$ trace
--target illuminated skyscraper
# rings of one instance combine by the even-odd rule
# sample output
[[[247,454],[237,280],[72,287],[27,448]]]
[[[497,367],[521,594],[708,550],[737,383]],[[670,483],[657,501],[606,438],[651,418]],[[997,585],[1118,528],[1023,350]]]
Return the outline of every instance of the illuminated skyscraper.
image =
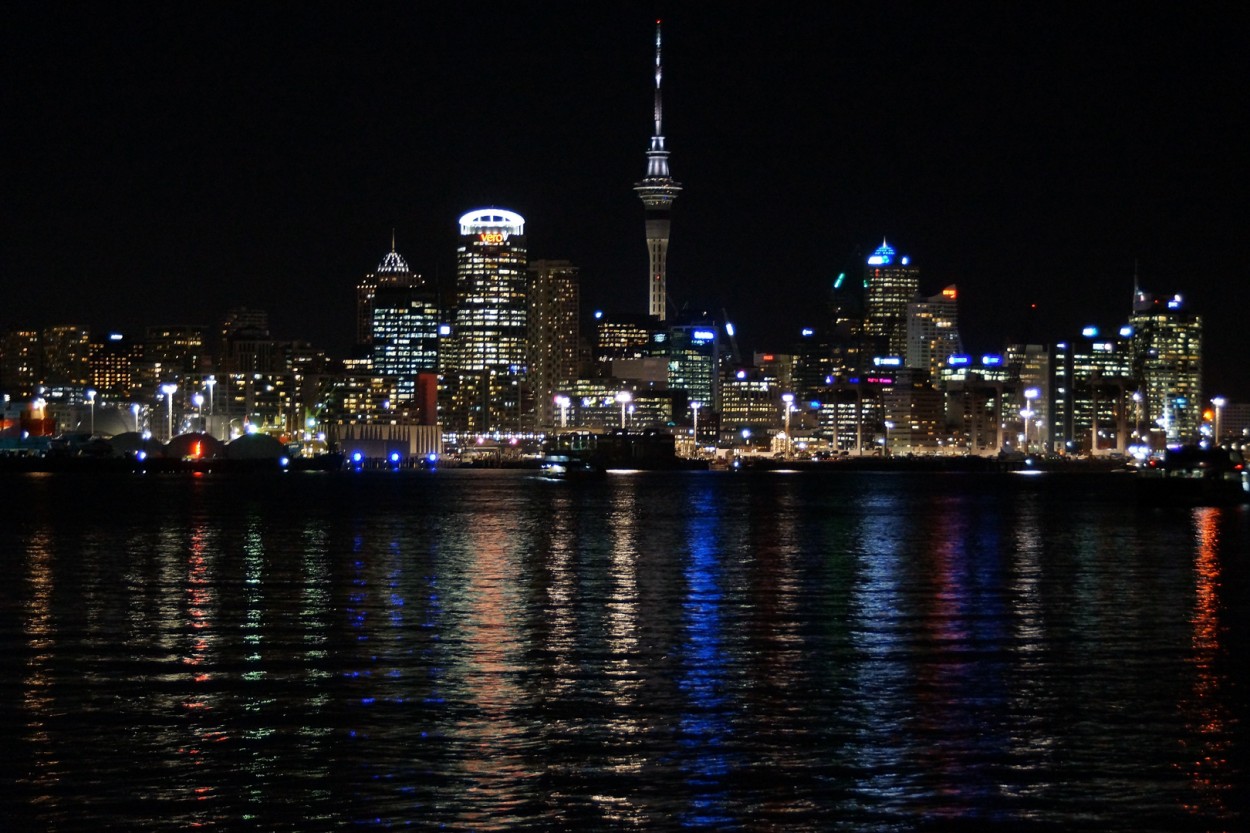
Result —
[[[919,283],[919,269],[911,265],[908,256],[897,256],[895,250],[884,241],[867,260],[865,276],[866,306],[864,333],[870,342],[870,349],[877,355],[904,356],[907,346],[907,306],[917,296]]]
[[[670,212],[672,204],[682,186],[670,176],[667,152],[662,134],[661,69],[661,38],[660,21],[656,22],[654,116],[654,131],[647,154],[647,169],[645,178],[634,186],[645,207],[645,226],[650,268],[649,273],[649,314],[660,321],[666,320],[666,264],[670,230]]]
[[[444,361],[445,426],[451,431],[478,433],[522,428],[528,345],[527,261],[523,216],[507,210],[493,208],[470,211],[461,217],[456,280],[456,308]]]
[[[1132,333],[1134,371],[1142,386],[1141,395],[1146,423],[1151,430],[1161,429],[1168,444],[1197,441],[1204,404],[1201,387],[1202,357],[1202,316],[1189,311],[1179,294],[1163,302],[1137,290],[1134,297],[1134,308],[1129,320]]]
[[[907,342],[905,358],[906,367],[929,371],[932,380],[937,380],[949,357],[964,352],[958,329],[957,304],[958,291],[955,285],[945,287],[938,295],[909,303],[907,307]]]
[[[393,234],[391,250],[380,263],[375,272],[365,275],[357,286],[356,297],[356,343],[365,355],[370,354],[373,335],[373,326],[374,298],[380,286],[420,286],[423,282],[421,276],[411,271],[405,259],[396,252]]]
[[[556,424],[557,410],[553,397],[577,378],[579,367],[579,285],[577,268],[565,260],[539,260],[529,264],[528,319],[530,356],[528,362],[529,387],[533,392],[537,427],[550,427]]]

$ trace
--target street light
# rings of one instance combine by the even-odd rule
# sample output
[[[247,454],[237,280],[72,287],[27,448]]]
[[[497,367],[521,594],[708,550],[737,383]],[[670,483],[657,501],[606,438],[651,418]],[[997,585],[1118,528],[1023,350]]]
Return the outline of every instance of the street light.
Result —
[[[212,416],[214,412],[214,402],[213,391],[217,381],[214,376],[209,376],[204,382],[208,389],[209,393],[209,415]]]
[[[616,394],[615,399],[621,406],[621,413],[620,426],[623,431],[626,427],[626,410],[627,406],[632,400],[632,394],[628,391],[621,391]]]
[[[791,456],[792,450],[792,444],[790,434],[790,416],[794,399],[793,393],[786,393],[781,396],[784,406],[784,421],[786,441],[786,445],[785,454],[787,459]]]
[[[894,427],[894,423],[889,420],[885,420],[883,424],[885,430],[884,437],[883,452],[884,452],[883,456],[890,456],[889,432]]]
[[[141,408],[140,404],[136,402],[131,404],[131,410],[134,418],[135,426],[135,433],[140,433],[139,415]]]
[[[178,389],[177,385],[172,383],[167,383],[162,385],[160,389],[166,396],[168,407],[167,430],[167,442],[172,440],[172,421],[173,395]]]
[[[94,404],[96,396],[96,391],[93,389],[88,389],[85,395],[90,408],[90,432],[91,436],[94,436]]]
[[[204,426],[202,405],[203,407],[204,398],[202,394],[198,392],[193,395],[192,401],[197,409],[197,428],[202,431]]]
[[[1024,421],[1024,451],[1027,456],[1029,452],[1028,425],[1029,420],[1035,415],[1033,408],[1033,401],[1040,396],[1040,389],[1032,387],[1025,390],[1024,394],[1026,401],[1026,408],[1021,411],[1021,415]],[[1097,442],[1096,437],[1094,440],[1095,449]]]
[[[567,415],[570,404],[570,397],[563,395],[557,395],[553,398],[555,403],[560,409],[561,418],[560,427],[567,428]]]
[[[692,434],[696,450],[697,452],[698,444],[698,412],[703,403],[697,401],[693,401],[689,404],[693,412],[693,427]]]

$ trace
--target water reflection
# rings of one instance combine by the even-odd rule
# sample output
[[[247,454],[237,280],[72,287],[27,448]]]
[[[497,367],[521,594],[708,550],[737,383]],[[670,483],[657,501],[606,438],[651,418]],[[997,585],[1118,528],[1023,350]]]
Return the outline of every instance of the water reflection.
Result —
[[[690,805],[681,818],[683,826],[720,827],[732,822],[725,781],[730,769],[729,756],[732,745],[722,627],[722,557],[717,534],[719,525],[714,495],[706,491],[693,494],[688,506],[687,547],[685,573],[687,595],[682,607],[686,638],[682,656],[682,672],[679,685],[686,697],[686,705],[680,717],[682,760],[691,794]]]
[[[1232,788],[1229,755],[1230,751],[1229,728],[1232,719],[1223,700],[1227,681],[1219,665],[1222,653],[1220,600],[1221,572],[1220,522],[1223,509],[1208,507],[1193,510],[1197,545],[1194,560],[1194,595],[1192,616],[1191,691],[1180,707],[1186,719],[1188,736],[1181,741],[1185,757],[1183,766],[1193,788],[1193,800],[1185,803],[1185,809],[1194,815],[1230,821],[1232,817],[1228,801]]]

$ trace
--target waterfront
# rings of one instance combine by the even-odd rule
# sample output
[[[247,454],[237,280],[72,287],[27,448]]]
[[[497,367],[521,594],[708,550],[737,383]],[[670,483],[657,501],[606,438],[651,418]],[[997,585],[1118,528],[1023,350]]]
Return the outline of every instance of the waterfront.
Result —
[[[1128,474],[896,473],[615,473],[592,483],[548,482],[523,471],[274,474],[249,477],[14,475],[1,479],[7,515],[0,537],[4,818],[21,830],[333,829],[360,826],[487,830],[719,829],[888,831],[918,829],[1232,830],[1246,828],[1250,508],[1140,509]]]

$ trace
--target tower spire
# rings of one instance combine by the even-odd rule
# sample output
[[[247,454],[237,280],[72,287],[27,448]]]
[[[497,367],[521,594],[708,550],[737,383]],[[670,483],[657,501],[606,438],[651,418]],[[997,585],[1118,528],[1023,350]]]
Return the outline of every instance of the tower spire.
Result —
[[[669,236],[669,215],[672,203],[682,186],[670,176],[667,151],[662,133],[662,109],[661,86],[662,80],[661,21],[657,19],[655,39],[655,83],[653,116],[654,130],[647,153],[647,165],[645,179],[635,184],[634,189],[644,203],[646,236],[650,263],[649,284],[649,314],[660,321],[666,320],[666,261]]]

